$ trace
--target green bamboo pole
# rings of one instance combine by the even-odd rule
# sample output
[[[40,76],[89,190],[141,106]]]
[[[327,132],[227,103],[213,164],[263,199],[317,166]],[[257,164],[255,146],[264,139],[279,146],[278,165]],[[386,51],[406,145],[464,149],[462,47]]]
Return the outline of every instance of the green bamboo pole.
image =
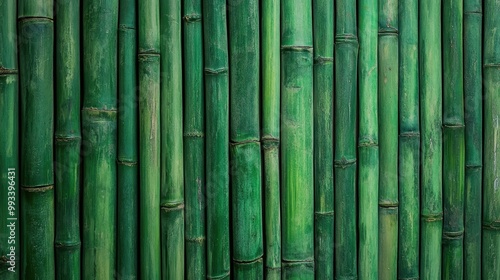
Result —
[[[206,224],[205,211],[206,207],[205,186],[205,143],[204,104],[203,63],[203,49],[202,0],[184,0],[183,5],[183,46],[184,56],[183,61],[184,77],[184,143],[184,153],[185,191],[186,207],[185,212],[186,272],[186,279],[206,279]]]
[[[18,2],[18,31],[19,53],[19,78],[21,110],[20,115],[21,138],[21,164],[20,168],[21,190],[21,254],[22,269],[21,274],[21,279],[53,279],[55,275],[54,244],[54,179],[53,172],[54,96],[53,73],[54,52],[53,1],[25,1]]]
[[[207,203],[207,279],[230,279],[230,273],[229,194],[229,151],[228,147],[229,141],[229,91],[227,34],[226,19],[226,0],[203,0],[204,32],[204,49],[206,102],[205,106],[206,114],[206,169],[207,179],[206,183]]]
[[[500,35],[497,31],[500,27],[500,17],[497,16],[500,9],[500,1],[486,0],[484,3],[484,9],[485,13],[484,18],[483,66],[484,76],[483,80],[484,92],[484,127],[484,145],[483,150],[484,154],[483,193],[482,225],[483,229],[482,236],[482,279],[500,279],[500,267],[498,264],[500,260],[500,193],[498,190],[498,178],[500,175],[500,169],[497,164],[498,160],[498,156],[497,151],[500,144],[500,128],[499,124],[500,112],[500,99],[498,94],[500,90],[500,50],[498,47],[500,43]]]
[[[55,63],[56,95],[55,118],[55,212],[55,221],[56,279],[80,279],[80,257],[81,253],[80,230],[80,149],[81,141],[80,118],[80,1],[62,1],[57,3],[55,19]]]
[[[228,2],[229,33],[230,89],[230,141],[232,212],[232,267],[234,279],[263,279],[263,245],[261,159],[260,134],[260,80],[259,1],[243,1],[233,0]]]
[[[281,6],[281,118],[281,180],[282,184],[281,189],[282,199],[281,203],[282,217],[282,249],[283,275],[284,279],[314,279],[314,204],[313,119],[313,65],[312,2],[305,0],[297,0],[295,1],[282,1]]]
[[[356,158],[357,88],[357,74],[358,48],[356,6],[356,1],[346,0],[338,0],[336,4],[335,43],[335,99],[334,103],[335,119],[334,159],[335,167],[335,245],[335,276],[339,279],[350,279],[357,278],[357,210],[356,171],[357,173]]]
[[[359,222],[358,226],[359,232],[359,279],[378,279],[378,231],[378,204],[379,182],[378,109],[378,62],[377,58],[378,50],[378,0],[359,0],[358,9],[359,25],[358,29],[359,37],[359,93],[359,129],[358,144],[359,166]]]
[[[116,81],[117,63],[116,57],[117,43],[118,11],[118,1],[100,1],[84,0],[82,5],[83,39],[83,81],[82,135],[83,181],[82,190],[83,194],[82,265],[82,279],[110,279],[115,275],[116,245],[116,169],[117,85]]]
[[[120,0],[119,5],[118,48],[118,100],[119,104],[118,111],[117,174],[117,208],[117,257],[116,262],[118,279],[135,279],[139,277],[139,246],[139,206],[138,133],[137,79],[136,58],[137,51],[136,10],[136,0]]]
[[[442,117],[442,96],[441,29],[441,0],[421,0],[419,4],[419,72],[420,97],[421,147],[421,197],[420,274],[420,279],[434,279],[441,276],[441,247],[443,214],[442,209],[442,166],[442,133],[441,129]]]
[[[181,0],[174,1],[160,1],[160,34],[161,62],[160,66],[161,74],[161,159],[161,229],[162,251],[162,279],[183,279],[184,275],[184,180],[183,153],[182,116],[182,63],[181,14]]]
[[[13,0],[0,0],[0,18],[2,18],[2,23],[0,26],[0,40],[1,44],[0,55],[0,123],[2,134],[0,138],[0,179],[3,185],[0,189],[0,204],[3,208],[0,212],[0,257],[3,261],[0,265],[0,278],[7,280],[18,280],[20,275],[20,245],[19,202],[19,118],[18,74],[16,37],[17,33],[16,16],[17,1]],[[12,227],[11,222],[15,225]]]
[[[478,0],[464,0],[464,73],[465,137],[465,218],[464,255],[464,279],[481,279],[481,206],[482,184],[482,145],[483,141],[482,128],[483,121],[482,116],[483,111],[482,104],[482,67],[481,62],[482,54],[482,1]]]
[[[398,279],[419,279],[419,236],[420,214],[420,133],[419,110],[418,57],[418,0],[400,0],[398,13],[399,21],[399,159],[399,210],[398,259]]]
[[[262,145],[263,149],[264,202],[265,265],[266,267],[265,275],[267,280],[276,280],[281,279],[281,240],[280,193],[279,147],[280,131],[280,0],[264,0],[261,4],[261,35],[262,95]]]

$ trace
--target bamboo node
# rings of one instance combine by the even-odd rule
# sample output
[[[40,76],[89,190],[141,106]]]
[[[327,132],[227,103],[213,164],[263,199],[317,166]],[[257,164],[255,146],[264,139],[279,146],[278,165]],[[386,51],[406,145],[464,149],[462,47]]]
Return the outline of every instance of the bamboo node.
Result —
[[[199,14],[186,14],[183,18],[183,20],[187,23],[200,22],[202,20],[202,16]]]
[[[261,254],[261,255],[254,259],[250,260],[241,260],[233,259],[233,262],[237,264],[250,264],[260,262],[264,261],[263,260],[263,254]]]
[[[9,69],[5,68],[2,66],[0,66],[0,75],[14,75],[18,74],[18,70],[16,69]]]
[[[332,64],[334,62],[334,58],[332,57],[328,57],[318,56],[314,58],[314,64],[319,65]]]
[[[46,185],[42,186],[21,186],[21,190],[28,192],[44,192],[53,190],[54,186],[55,185]]]
[[[343,157],[339,160],[335,160],[334,163],[335,167],[339,167],[343,169],[344,169],[352,165],[355,165],[356,163],[356,159],[347,159],[344,157]]]
[[[205,68],[204,70],[205,74],[210,75],[226,74],[228,72],[228,68],[227,67],[223,67],[221,68],[215,69],[209,68]]]
[[[221,275],[211,276],[207,275],[207,279],[215,279],[213,280],[220,279],[229,278],[230,274],[229,270],[228,272],[224,273]]]
[[[307,46],[289,45],[282,45],[281,48],[282,51],[300,52],[308,52],[312,53],[313,51],[313,47],[311,46]]]

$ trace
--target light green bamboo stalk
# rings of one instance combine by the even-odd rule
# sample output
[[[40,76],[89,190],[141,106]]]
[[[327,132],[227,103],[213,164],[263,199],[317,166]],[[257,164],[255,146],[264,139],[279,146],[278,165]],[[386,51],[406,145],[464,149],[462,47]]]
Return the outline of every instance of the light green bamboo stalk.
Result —
[[[22,279],[54,279],[55,275],[54,246],[54,171],[53,167],[54,101],[53,69],[54,53],[53,1],[27,1],[23,0],[18,2],[18,26],[20,91],[21,95],[20,101],[21,155],[20,177],[21,181],[21,246]]]
[[[441,255],[442,221],[443,216],[442,209],[442,136],[441,128],[442,120],[442,90],[441,23],[441,0],[421,0],[419,4],[419,68],[421,139],[421,204],[420,267],[420,279],[434,279],[441,276]]]
[[[379,230],[378,219],[379,168],[378,123],[378,62],[377,58],[378,52],[378,0],[359,0],[358,5],[359,26],[358,30],[360,43],[359,48],[359,121],[358,151],[359,159],[359,222],[358,226],[359,232],[359,279],[378,279],[378,234]]]
[[[478,0],[464,0],[464,73],[465,137],[465,218],[464,255],[464,279],[481,279],[481,222],[482,170],[482,145],[483,141],[482,128],[483,121],[482,86],[482,66],[481,62],[482,54],[482,1]]]

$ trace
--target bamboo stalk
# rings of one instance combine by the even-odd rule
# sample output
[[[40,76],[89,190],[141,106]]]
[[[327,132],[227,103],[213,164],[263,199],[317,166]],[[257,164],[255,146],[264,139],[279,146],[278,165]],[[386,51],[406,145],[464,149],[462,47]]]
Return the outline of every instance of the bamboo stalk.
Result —
[[[482,144],[483,143],[482,126],[483,122],[482,117],[483,110],[482,105],[482,67],[481,62],[482,54],[482,1],[478,0],[464,0],[464,73],[465,137],[465,223],[464,250],[464,279],[481,279],[481,209],[482,181]]]
[[[55,225],[56,279],[80,279],[80,257],[81,253],[80,230],[80,151],[81,139],[80,116],[80,1],[64,1],[57,3],[57,11],[55,19],[55,61],[56,95],[55,118],[55,201],[56,210]]]
[[[162,279],[183,279],[184,275],[184,180],[183,153],[182,118],[182,76],[181,1],[160,1],[161,47],[161,119],[161,168],[161,205],[162,275]]]
[[[234,279],[263,279],[263,246],[261,160],[260,133],[260,74],[259,15],[259,1],[246,1],[240,2],[234,0],[228,2],[229,31],[230,91],[230,142],[232,210],[232,266]]]
[[[281,279],[281,241],[280,192],[279,148],[280,134],[280,0],[264,0],[261,5],[261,60],[262,70],[261,74],[262,84],[262,138],[264,177],[264,206],[265,262],[266,270],[265,275],[267,280],[276,280]]]
[[[119,4],[118,51],[118,133],[117,156],[117,183],[118,187],[117,194],[117,228],[117,278],[124,279],[136,279],[139,275],[139,260],[137,252],[139,251],[139,206],[138,133],[137,83],[136,56],[137,52],[136,9],[136,2],[132,0],[121,0]]]
[[[313,133],[313,61],[312,8],[311,1],[299,0],[295,1],[283,1],[281,7],[281,132],[281,178],[282,186],[281,190],[282,198],[281,205],[282,215],[282,247],[283,277],[287,279],[299,278],[304,279],[310,279],[314,277],[314,190]]]
[[[53,144],[54,96],[53,73],[54,52],[53,1],[26,1],[22,0],[18,4],[19,77],[21,112],[20,118],[21,134],[21,171],[20,175],[21,183],[21,246],[22,279],[32,279],[36,278],[51,279],[55,278],[54,247],[54,207]]]
[[[359,38],[359,128],[358,144],[359,166],[359,225],[359,279],[378,279],[378,234],[379,230],[378,219],[379,168],[378,123],[378,62],[377,58],[378,50],[378,0],[359,0],[358,5],[359,28],[358,26]]]
[[[0,190],[0,204],[4,207],[0,213],[0,258],[3,260],[0,266],[0,278],[7,280],[19,279],[20,273],[20,229],[19,222],[14,223],[15,227],[11,227],[11,222],[16,221],[19,217],[19,157],[19,103],[18,82],[17,47],[16,43],[17,37],[16,11],[17,1],[13,0],[0,0],[0,16],[3,20],[0,26],[0,41],[2,45],[0,52],[0,122],[1,130],[3,135],[0,139],[0,179],[4,186]],[[9,218],[16,219],[11,221]]]
[[[442,118],[442,89],[441,38],[441,1],[429,0],[424,0],[419,2],[419,74],[420,96],[421,146],[421,206],[420,265],[420,279],[434,279],[441,276],[441,255],[442,221],[443,216],[442,207],[442,191],[441,187],[442,179],[442,134],[441,130]]]
[[[335,59],[335,102],[334,106],[335,118],[334,160],[335,168],[335,241],[336,245],[335,258],[335,275],[337,279],[348,278],[357,278],[357,212],[356,175],[357,169],[356,160],[357,83],[358,40],[357,36],[356,1],[339,0],[336,2]]]
[[[400,0],[398,13],[399,21],[399,168],[399,207],[398,262],[398,279],[419,279],[419,242],[420,208],[420,140],[419,105],[418,50],[418,0]]]
[[[489,0],[484,1],[485,18],[484,16],[483,66],[484,76],[483,80],[484,90],[484,122],[483,126],[484,132],[484,156],[483,160],[484,164],[482,224],[483,229],[482,236],[482,279],[500,279],[500,266],[498,265],[500,258],[500,192],[498,192],[498,178],[500,175],[500,169],[497,164],[498,150],[500,135],[499,119],[500,115],[500,101],[498,93],[500,90],[500,52],[498,47],[500,43],[500,35],[497,31],[500,27],[500,19],[496,13],[500,8],[500,2]]]
[[[227,33],[226,20],[226,0],[203,0],[204,32],[204,49],[206,102],[205,106],[206,114],[206,169],[207,179],[206,183],[207,205],[207,278],[214,279],[230,279],[230,273],[229,187],[229,153],[228,149],[229,139],[229,90]]]

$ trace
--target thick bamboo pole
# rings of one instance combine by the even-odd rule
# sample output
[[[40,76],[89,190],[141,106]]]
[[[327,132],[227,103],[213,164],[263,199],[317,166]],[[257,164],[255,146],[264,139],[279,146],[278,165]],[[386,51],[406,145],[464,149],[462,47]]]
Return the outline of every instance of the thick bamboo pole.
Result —
[[[230,273],[229,186],[229,92],[227,31],[226,22],[226,0],[203,0],[204,48],[206,102],[205,106],[206,114],[206,168],[207,180],[206,184],[207,202],[207,278],[214,279],[230,279]]]
[[[18,32],[19,54],[20,99],[21,155],[21,218],[21,260],[22,266],[21,279],[53,279],[55,275],[54,246],[54,178],[53,170],[54,98],[53,71],[54,53],[53,1],[23,1],[18,2]]]
[[[434,279],[441,276],[441,255],[442,221],[443,217],[442,206],[442,133],[441,129],[442,119],[442,88],[441,25],[441,0],[420,0],[419,5],[419,68],[421,139],[421,180],[421,200],[420,269],[420,279]]]
[[[358,28],[359,40],[359,81],[359,134],[358,139],[359,177],[359,222],[358,226],[359,232],[359,279],[378,279],[378,234],[379,230],[378,219],[379,174],[378,117],[378,32],[378,0],[358,0],[358,12],[359,24]]]
[[[399,0],[399,19],[399,167],[399,212],[398,257],[398,279],[419,279],[419,238],[420,216],[420,135],[419,108],[418,47],[418,0]]]
[[[464,0],[464,83],[465,127],[465,199],[465,225],[464,248],[464,279],[481,279],[481,223],[482,167],[483,163],[482,146],[483,142],[482,127],[483,122],[482,85],[482,65],[481,61],[482,57],[482,0]]]

